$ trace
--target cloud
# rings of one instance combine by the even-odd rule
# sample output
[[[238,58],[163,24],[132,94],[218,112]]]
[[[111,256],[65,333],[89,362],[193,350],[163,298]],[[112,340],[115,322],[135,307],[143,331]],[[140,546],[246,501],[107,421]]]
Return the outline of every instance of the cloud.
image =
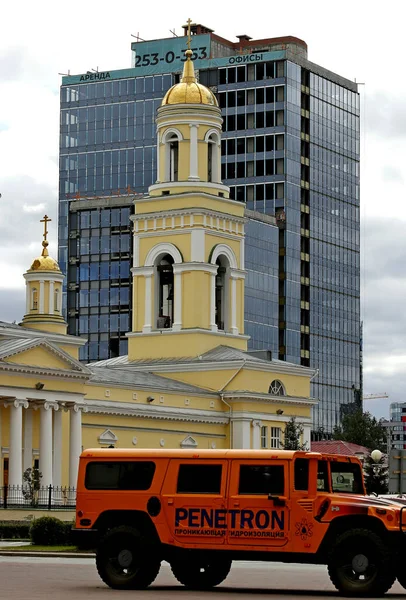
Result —
[[[384,181],[386,182],[393,183],[392,182],[404,184],[404,179],[401,170],[390,165],[387,165],[383,167],[382,172],[382,176]]]
[[[25,312],[25,294],[21,290],[15,289],[0,289],[0,320],[8,322],[21,322]]]
[[[398,97],[390,96],[385,92],[380,91],[375,93],[371,96],[367,95],[366,116],[366,123],[369,131],[375,135],[386,138],[406,138],[406,114],[404,109],[405,99],[403,96]]]

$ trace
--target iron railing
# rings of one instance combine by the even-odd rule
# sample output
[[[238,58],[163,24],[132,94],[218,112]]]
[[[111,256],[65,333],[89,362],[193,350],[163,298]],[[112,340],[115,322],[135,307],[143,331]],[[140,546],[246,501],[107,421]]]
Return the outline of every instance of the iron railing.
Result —
[[[23,485],[24,486],[6,486],[0,487],[0,509],[20,508],[31,509],[54,510],[68,510],[75,509],[76,505],[76,489],[68,487],[43,486],[35,490]]]

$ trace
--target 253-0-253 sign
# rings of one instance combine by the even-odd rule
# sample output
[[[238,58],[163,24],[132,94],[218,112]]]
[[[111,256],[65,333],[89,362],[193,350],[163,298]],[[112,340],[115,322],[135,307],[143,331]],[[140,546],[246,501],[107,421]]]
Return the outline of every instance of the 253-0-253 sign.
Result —
[[[160,57],[160,53],[153,53],[138,55],[135,56],[135,67],[142,67],[153,66],[163,62],[170,64],[177,60],[186,61],[186,55],[185,57],[186,48],[181,50],[181,54],[177,55],[174,51],[170,50]],[[191,48],[193,53],[191,57],[192,61],[199,59],[207,59],[208,57],[207,46],[196,48]]]

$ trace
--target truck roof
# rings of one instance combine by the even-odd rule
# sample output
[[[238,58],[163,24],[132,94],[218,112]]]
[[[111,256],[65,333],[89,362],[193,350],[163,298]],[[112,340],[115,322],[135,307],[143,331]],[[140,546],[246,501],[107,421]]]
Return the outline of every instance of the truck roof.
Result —
[[[218,459],[230,458],[241,459],[280,459],[291,460],[296,456],[318,458],[330,458],[346,460],[347,461],[351,458],[358,460],[356,457],[333,455],[315,452],[296,451],[275,449],[265,450],[234,450],[226,449],[222,450],[194,449],[190,450],[184,449],[147,449],[117,448],[90,448],[82,451],[81,458],[96,458],[103,459],[112,458],[116,459],[121,458],[159,458]]]

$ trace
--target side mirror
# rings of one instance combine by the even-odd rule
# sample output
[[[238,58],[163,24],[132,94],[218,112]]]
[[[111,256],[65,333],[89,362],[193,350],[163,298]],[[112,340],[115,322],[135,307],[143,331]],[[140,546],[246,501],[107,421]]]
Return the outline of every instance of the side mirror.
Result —
[[[285,506],[285,499],[281,498],[278,496],[274,496],[271,494],[269,494],[268,497],[269,500],[273,501],[275,507],[276,506]]]

